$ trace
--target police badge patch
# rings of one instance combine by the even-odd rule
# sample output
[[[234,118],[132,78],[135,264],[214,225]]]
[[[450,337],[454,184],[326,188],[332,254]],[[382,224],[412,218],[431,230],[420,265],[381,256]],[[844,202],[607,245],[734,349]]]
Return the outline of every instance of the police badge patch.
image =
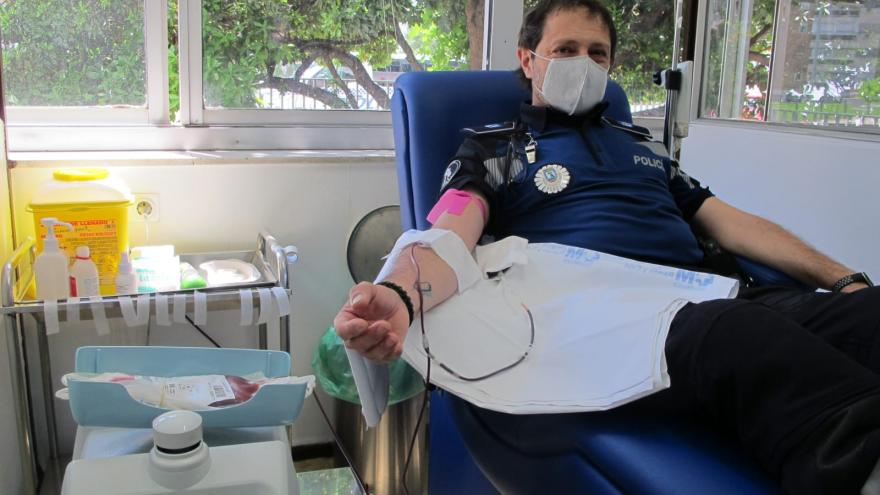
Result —
[[[447,185],[458,172],[461,166],[461,162],[458,160],[453,160],[447,167],[444,174],[442,182],[441,189],[446,187]]]
[[[570,181],[570,174],[566,168],[558,164],[549,164],[540,168],[537,172],[534,178],[534,182],[539,190],[547,194],[555,194],[560,192],[566,188]]]

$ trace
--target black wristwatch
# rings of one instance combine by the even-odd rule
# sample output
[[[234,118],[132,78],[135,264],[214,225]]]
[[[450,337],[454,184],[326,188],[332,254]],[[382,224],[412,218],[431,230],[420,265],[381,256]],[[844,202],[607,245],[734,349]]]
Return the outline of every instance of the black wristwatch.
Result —
[[[831,291],[834,292],[839,292],[848,285],[855,283],[863,283],[869,286],[873,286],[873,283],[865,272],[860,272],[847,275],[840,279],[832,286]]]

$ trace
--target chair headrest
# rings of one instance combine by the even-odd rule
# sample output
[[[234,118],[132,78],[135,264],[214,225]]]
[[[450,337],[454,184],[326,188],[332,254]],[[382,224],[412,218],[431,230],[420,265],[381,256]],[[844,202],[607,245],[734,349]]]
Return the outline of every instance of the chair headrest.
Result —
[[[517,116],[520,103],[531,98],[531,94],[521,85],[514,71],[442,71],[438,72],[412,72],[401,75],[395,82],[396,92],[402,92],[410,102],[420,102],[423,98],[442,106],[461,104],[465,109],[471,105],[474,100],[480,100],[493,110],[481,120],[470,122],[469,125],[479,125],[502,120],[511,120]],[[604,98],[610,104],[605,114],[618,121],[633,122],[627,95],[617,83],[609,79]],[[493,118],[494,115],[504,115],[504,118]]]

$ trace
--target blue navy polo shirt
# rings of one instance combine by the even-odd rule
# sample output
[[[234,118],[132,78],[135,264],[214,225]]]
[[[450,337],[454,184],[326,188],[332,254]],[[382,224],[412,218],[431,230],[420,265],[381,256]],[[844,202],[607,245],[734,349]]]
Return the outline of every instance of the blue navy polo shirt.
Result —
[[[662,144],[640,136],[625,125],[601,116],[608,104],[602,103],[583,117],[570,117],[552,109],[523,104],[519,123],[512,125],[509,133],[497,132],[474,133],[466,139],[447,169],[441,191],[450,188],[475,187],[489,197],[491,216],[486,232],[498,239],[511,235],[521,236],[532,242],[556,242],[650,262],[693,266],[701,264],[703,254],[688,222],[712,193],[686,174],[666,155]],[[535,161],[528,164],[525,148],[533,138],[535,147]]]

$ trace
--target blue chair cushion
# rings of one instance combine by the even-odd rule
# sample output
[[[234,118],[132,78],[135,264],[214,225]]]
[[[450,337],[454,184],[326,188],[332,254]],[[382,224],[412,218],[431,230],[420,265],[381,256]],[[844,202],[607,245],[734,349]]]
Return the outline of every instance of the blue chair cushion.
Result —
[[[591,413],[548,415],[509,415],[481,409],[449,394],[444,394],[466,445],[484,472],[503,493],[564,493],[576,487],[579,493],[684,494],[723,494],[728,493],[771,494],[780,492],[764,473],[734,443],[693,418],[689,420],[645,411],[625,409]]]

